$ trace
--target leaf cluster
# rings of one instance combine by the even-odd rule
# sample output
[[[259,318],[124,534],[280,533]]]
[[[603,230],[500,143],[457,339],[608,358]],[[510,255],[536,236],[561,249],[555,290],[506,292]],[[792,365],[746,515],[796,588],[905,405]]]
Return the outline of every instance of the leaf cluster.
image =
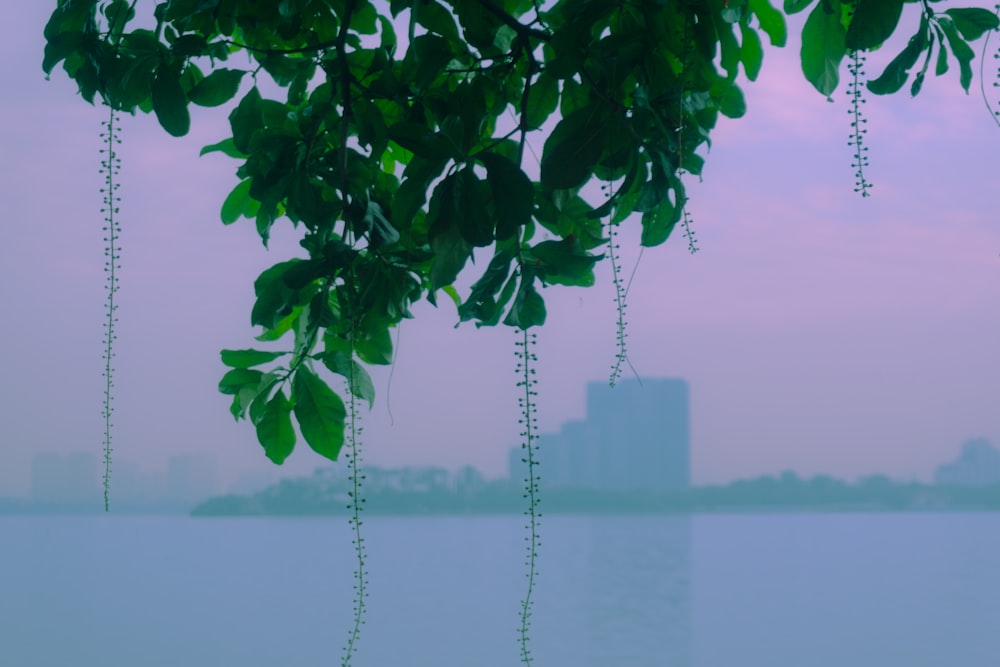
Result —
[[[1000,20],[994,12],[981,8],[949,8],[941,12],[935,11],[932,4],[944,4],[939,0],[784,0],[784,10],[791,15],[813,6],[802,31],[801,63],[804,75],[820,93],[829,96],[837,88],[841,63],[845,55],[853,52],[877,50],[896,32],[906,4],[919,4],[921,13],[918,29],[901,52],[886,67],[880,76],[867,83],[868,90],[879,95],[895,93],[907,82],[910,72],[923,54],[923,65],[915,75],[910,88],[911,95],[916,96],[920,91],[937,47],[935,74],[942,75],[949,70],[949,50],[959,64],[961,85],[967,93],[972,79],[973,48],[968,44],[1000,26]]]
[[[747,111],[738,81],[756,79],[763,63],[762,34],[775,46],[785,45],[785,16],[767,0],[558,0],[544,5],[530,0],[303,0],[167,0],[155,3],[150,20],[139,19],[129,0],[60,0],[45,30],[44,72],[61,64],[89,102],[98,98],[116,111],[152,113],[169,135],[184,136],[191,125],[190,106],[230,106],[231,136],[203,150],[236,158],[239,182],[222,203],[222,222],[250,219],[265,245],[275,224],[285,219],[301,231],[304,256],[277,264],[257,277],[251,323],[262,327],[261,341],[293,340],[286,352],[225,351],[221,391],[233,396],[232,413],[253,423],[269,458],[280,464],[291,452],[296,439],[293,417],[305,442],[325,457],[336,458],[343,443],[344,404],[317,372],[317,367],[360,380],[350,384],[360,399],[372,401],[371,383],[361,366],[392,361],[391,331],[420,299],[446,294],[456,302],[460,321],[527,329],[545,323],[546,311],[541,289],[549,285],[590,286],[606,233],[602,220],[639,222],[643,246],[663,244],[681,219],[686,199],[681,174],[699,174],[719,114],[737,119]],[[803,32],[802,72],[821,93],[829,95],[837,84],[840,61],[851,50],[876,48],[894,32],[905,0],[784,0],[786,14],[812,8]],[[950,9],[935,15],[926,2],[917,40],[870,87],[875,93],[897,90],[920,53],[946,43],[961,64],[963,87],[971,54],[966,42],[997,26],[995,17],[981,9]],[[490,260],[463,298],[453,285],[486,252]],[[596,179],[610,184],[609,195],[599,206],[588,201],[585,186]],[[537,165],[530,159],[536,140],[542,144]]]

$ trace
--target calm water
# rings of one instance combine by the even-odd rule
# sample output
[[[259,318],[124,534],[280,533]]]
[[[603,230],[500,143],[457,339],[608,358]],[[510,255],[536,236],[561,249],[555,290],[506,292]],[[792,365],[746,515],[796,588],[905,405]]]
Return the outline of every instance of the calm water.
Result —
[[[1000,665],[1000,514],[852,515],[847,514],[674,517],[546,517],[532,643],[537,667],[983,667]],[[109,517],[0,517],[0,664],[21,667],[252,667],[338,665],[351,611],[353,566],[349,529],[340,519],[205,519],[113,516]],[[518,664],[515,628],[524,581],[522,521],[515,517],[373,518],[366,522],[371,579],[370,612],[354,664],[358,667],[510,667]]]

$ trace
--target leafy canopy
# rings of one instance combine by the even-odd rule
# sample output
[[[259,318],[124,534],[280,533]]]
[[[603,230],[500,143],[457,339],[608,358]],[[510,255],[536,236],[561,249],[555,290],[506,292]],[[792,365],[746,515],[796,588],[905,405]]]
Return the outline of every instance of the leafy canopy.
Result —
[[[544,323],[547,311],[539,288],[550,284],[590,286],[609,225],[640,223],[642,244],[654,246],[667,241],[686,203],[683,174],[700,175],[705,147],[720,114],[736,119],[746,112],[739,79],[755,80],[762,67],[764,37],[775,47],[786,44],[785,14],[809,11],[802,33],[801,71],[818,92],[828,96],[836,89],[844,56],[877,48],[899,29],[905,3],[920,11],[917,33],[868,87],[876,95],[899,91],[923,55],[910,92],[918,94],[936,48],[936,75],[946,72],[953,57],[964,89],[971,84],[972,41],[998,26],[997,16],[982,8],[933,9],[944,2],[901,0],[785,0],[781,11],[766,0],[408,0],[274,0],[171,0],[155,3],[151,17],[136,17],[137,2],[124,0],[60,0],[45,30],[44,72],[61,64],[89,103],[98,98],[116,111],[153,113],[169,135],[182,136],[191,128],[189,107],[231,105],[231,135],[201,152],[220,151],[238,160],[239,183],[222,202],[222,222],[250,219],[266,245],[273,225],[285,217],[302,232],[303,257],[278,263],[257,277],[251,323],[262,327],[261,341],[290,340],[285,351],[225,350],[220,391],[233,396],[232,415],[251,420],[267,456],[278,464],[293,452],[297,430],[316,452],[335,460],[344,440],[345,403],[316,372],[319,366],[344,377],[355,398],[372,402],[374,390],[364,365],[392,362],[391,331],[421,297],[434,301],[442,291],[456,302],[460,321],[527,329]],[[492,256],[464,299],[452,286],[478,248]],[[602,201],[588,200],[581,188],[596,179],[609,185]],[[532,134],[545,138],[539,161],[524,149]]]

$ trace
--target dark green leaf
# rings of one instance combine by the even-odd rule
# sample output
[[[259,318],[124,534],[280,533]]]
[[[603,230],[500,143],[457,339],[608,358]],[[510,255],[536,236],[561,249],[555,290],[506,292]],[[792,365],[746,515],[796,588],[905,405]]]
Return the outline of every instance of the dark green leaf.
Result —
[[[784,46],[787,40],[787,29],[782,13],[772,6],[768,0],[750,0],[749,5],[752,12],[757,16],[761,29],[768,35],[771,45],[779,47]]]
[[[544,71],[533,81],[528,95],[526,111],[527,130],[538,130],[556,109],[559,101],[559,81]]]
[[[255,427],[258,440],[265,450],[265,454],[273,463],[281,465],[294,449],[296,438],[291,419],[292,404],[280,389],[266,404],[262,411],[254,420]]]
[[[590,286],[594,283],[593,265],[604,256],[586,253],[575,239],[541,241],[530,249],[530,256],[542,263],[534,269],[545,283],[575,286]]]
[[[224,365],[236,368],[248,368],[272,361],[284,355],[288,354],[288,352],[273,352],[250,349],[242,350],[221,350],[221,360]]]
[[[180,81],[179,74],[174,68],[161,66],[156,70],[151,89],[151,100],[155,114],[162,127],[171,135],[177,137],[186,135],[190,128],[190,118],[187,106],[187,99]]]
[[[120,39],[126,24],[134,18],[135,14],[132,3],[127,0],[113,0],[103,8],[103,12],[108,20],[108,30],[114,42]]]
[[[845,45],[849,50],[868,50],[879,46],[892,35],[897,25],[902,12],[904,0],[857,0],[854,13],[846,34]]]
[[[453,56],[450,45],[447,40],[440,36],[428,33],[415,38],[407,54],[407,58],[415,68],[413,75],[414,83],[418,89],[423,89],[429,86],[451,60]]]
[[[589,106],[577,110],[564,117],[556,126],[545,142],[541,162],[541,182],[546,188],[561,189],[575,188],[584,184],[590,177],[604,149],[606,133],[606,119],[596,106]]]
[[[251,324],[260,325],[268,329],[274,329],[280,321],[291,313],[294,306],[299,305],[298,300],[299,290],[290,288],[286,283],[285,277],[292,269],[304,263],[302,259],[293,259],[275,265],[265,270],[257,279],[254,284],[255,291],[257,298],[251,313]]]
[[[417,22],[432,32],[440,35],[453,42],[461,42],[458,29],[452,16],[442,5],[435,0],[427,0],[426,2],[422,2],[417,13]]]
[[[466,167],[457,173],[453,185],[453,219],[457,221],[458,227],[463,238],[472,245],[483,247],[492,244],[494,237],[493,221],[486,206],[487,200],[488,185],[480,180],[471,167]]]
[[[431,248],[434,254],[430,271],[431,291],[436,290],[446,285],[452,284],[471,255],[472,251],[471,245],[464,239],[456,226],[448,227],[443,233],[438,234],[431,240]]]
[[[535,326],[540,326],[544,324],[546,317],[546,310],[544,301],[534,286],[534,275],[522,269],[521,281],[513,304],[504,321],[505,325],[525,330]]]
[[[995,13],[983,8],[952,8],[945,10],[945,14],[951,17],[956,28],[966,40],[974,41],[988,31],[994,30],[1000,27],[1000,17]]]
[[[342,399],[320,378],[312,371],[304,365],[299,367],[294,376],[292,386],[292,396],[293,410],[303,437],[314,451],[324,457],[335,461],[344,442],[344,427],[346,412]]]
[[[451,158],[454,152],[445,139],[439,135],[432,134],[423,124],[405,121],[393,125],[387,129],[388,138],[400,146],[419,156],[431,161]]]
[[[189,91],[188,96],[191,102],[198,105],[208,107],[218,106],[232,99],[237,94],[245,70],[219,69],[214,71],[202,80],[193,88]]]
[[[915,65],[920,54],[929,44],[927,34],[927,21],[925,17],[921,22],[918,32],[912,36],[904,50],[893,59],[878,78],[868,82],[867,87],[872,93],[881,95],[894,93],[901,89],[905,83],[910,69]]]
[[[221,219],[224,224],[228,225],[233,223],[242,215],[246,212],[247,206],[251,200],[250,195],[251,179],[245,179],[238,184],[225,199],[221,211]]]
[[[642,214],[642,224],[641,245],[645,247],[653,247],[664,243],[669,237],[681,215],[681,209],[668,197],[664,197],[658,206]]]
[[[484,274],[473,284],[470,295],[466,301],[458,305],[458,313],[461,321],[476,319],[485,324],[495,324],[498,319],[498,307],[494,297],[510,274],[511,264],[515,256],[514,248],[509,245],[504,248],[498,247]]]
[[[496,240],[505,240],[512,237],[520,227],[528,224],[531,220],[534,201],[534,189],[531,181],[514,162],[496,153],[484,152],[476,155],[487,168],[487,179],[492,192],[495,210],[497,214],[496,233]]]
[[[229,117],[233,135],[233,142],[237,150],[244,154],[251,154],[250,140],[254,133],[264,126],[262,107],[262,98],[256,85],[243,97],[237,108],[232,111]]]
[[[826,9],[827,1],[818,3],[807,19],[802,32],[801,60],[802,70],[806,78],[819,92],[828,97],[833,93],[839,82],[839,65],[845,53],[845,39],[846,35],[839,11],[828,13]],[[786,0],[786,12],[789,4]]]
[[[354,12],[351,17],[351,21],[350,26],[352,30],[364,35],[373,35],[377,33],[377,21],[378,13],[372,3],[366,0],[357,4]]]

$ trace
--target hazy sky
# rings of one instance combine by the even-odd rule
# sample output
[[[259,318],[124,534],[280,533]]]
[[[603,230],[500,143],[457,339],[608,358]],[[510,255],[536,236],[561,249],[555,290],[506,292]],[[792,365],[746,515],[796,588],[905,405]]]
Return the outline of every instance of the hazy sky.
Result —
[[[854,195],[845,89],[830,104],[803,81],[794,48],[767,51],[761,80],[745,87],[750,112],[743,120],[720,123],[701,185],[690,180],[691,210],[701,252],[691,257],[681,234],[643,256],[628,300],[631,359],[642,376],[684,376],[692,390],[693,478],[701,483],[790,469],[850,477],[875,472],[925,479],[969,437],[986,436],[1000,445],[1000,234],[996,202],[1000,133],[977,94],[963,94],[954,73],[928,81],[920,98],[874,98],[867,103],[873,198]],[[224,228],[217,211],[235,181],[236,162],[217,154],[198,158],[199,147],[227,136],[226,108],[196,114],[190,137],[169,138],[151,117],[125,118],[122,181],[123,261],[116,385],[115,455],[154,468],[174,454],[205,453],[215,456],[228,475],[269,466],[248,422],[234,423],[216,386],[223,371],[217,350],[250,346],[253,280],[263,268],[299,253],[290,224],[281,224],[269,252],[262,248],[249,220]],[[6,314],[1,345],[5,381],[0,389],[0,493],[26,493],[33,452],[101,448],[101,350],[104,286],[98,136],[105,113],[84,103],[61,70],[46,82],[41,71],[42,28],[53,3],[5,3],[0,10],[0,150],[4,200],[3,243],[0,247],[0,301]],[[508,448],[518,443],[513,331],[452,328],[458,317],[448,298],[436,310],[424,302],[402,327],[392,384],[385,368],[374,374],[379,394],[364,434],[367,461],[380,465],[473,463],[492,476],[504,473]],[[592,289],[545,289],[550,321],[538,334],[540,426],[547,431],[583,414],[586,381],[605,381],[615,353],[615,315],[607,265]],[[301,442],[286,466],[289,473],[304,473],[323,462]],[[638,256],[636,234],[624,233],[626,274]],[[872,76],[898,48],[871,57]],[[915,30],[916,18],[907,5],[906,30]]]

